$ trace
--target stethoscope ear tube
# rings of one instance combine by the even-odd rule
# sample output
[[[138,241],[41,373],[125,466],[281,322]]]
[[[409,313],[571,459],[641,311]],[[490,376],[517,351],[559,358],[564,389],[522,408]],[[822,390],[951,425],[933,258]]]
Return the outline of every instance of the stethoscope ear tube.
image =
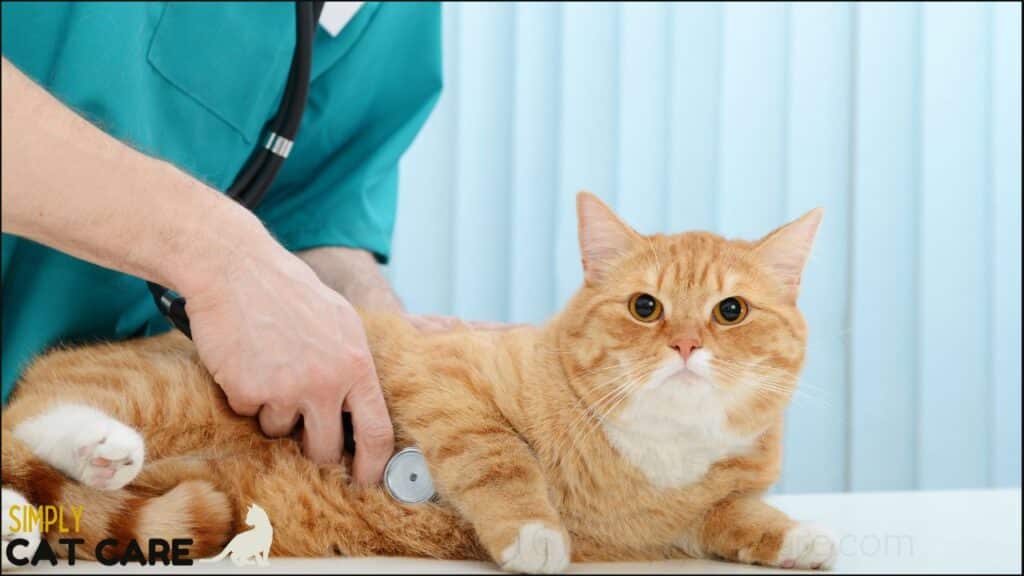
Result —
[[[318,18],[324,3],[296,1],[296,44],[286,87],[278,111],[268,124],[266,130],[269,137],[256,149],[227,191],[227,195],[252,211],[259,205],[276,176],[297,134],[308,95],[311,69],[313,39]],[[187,314],[185,298],[171,290],[156,283],[146,281],[158,310],[179,330],[191,339],[190,321]]]
[[[259,205],[288,155],[298,132],[308,96],[311,71],[312,44],[316,23],[324,2],[317,2],[312,5],[307,2],[296,2],[296,45],[285,91],[278,111],[268,124],[263,145],[255,150],[252,158],[229,189],[227,194],[251,210]]]

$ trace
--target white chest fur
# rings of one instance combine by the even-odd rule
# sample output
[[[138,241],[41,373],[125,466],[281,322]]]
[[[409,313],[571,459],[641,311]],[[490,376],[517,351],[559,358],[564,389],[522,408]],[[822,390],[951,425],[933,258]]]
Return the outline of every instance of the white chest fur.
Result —
[[[712,385],[689,372],[652,382],[632,395],[620,412],[605,420],[604,429],[607,438],[623,457],[640,470],[652,484],[661,488],[682,487],[699,481],[715,461],[745,452],[752,446],[755,438],[731,433],[727,428],[724,404]]]

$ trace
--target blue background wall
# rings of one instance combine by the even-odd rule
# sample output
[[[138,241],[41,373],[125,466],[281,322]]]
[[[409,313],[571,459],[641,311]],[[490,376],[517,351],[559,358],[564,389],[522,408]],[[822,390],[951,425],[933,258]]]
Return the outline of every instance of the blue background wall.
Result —
[[[391,276],[410,310],[483,319],[539,322],[560,306],[581,281],[575,232],[574,193],[583,187],[600,194],[642,232],[703,229],[752,239],[817,205],[827,211],[800,301],[811,326],[808,362],[800,391],[789,413],[784,473],[779,489],[786,492],[1000,486],[1021,484],[1021,9],[1019,4],[773,4],[601,4],[473,4],[444,6],[445,93],[431,120],[402,164],[402,189]]]

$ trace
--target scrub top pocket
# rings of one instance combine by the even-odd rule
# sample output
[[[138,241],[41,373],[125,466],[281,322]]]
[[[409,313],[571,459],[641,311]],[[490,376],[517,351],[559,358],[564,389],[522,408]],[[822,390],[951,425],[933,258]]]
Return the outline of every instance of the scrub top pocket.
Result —
[[[290,2],[242,3],[222,2],[169,2],[155,30],[147,56],[149,63],[169,82],[240,133],[248,143],[254,144],[259,141],[263,127],[276,110],[284,90],[295,42],[295,23],[294,4]]]

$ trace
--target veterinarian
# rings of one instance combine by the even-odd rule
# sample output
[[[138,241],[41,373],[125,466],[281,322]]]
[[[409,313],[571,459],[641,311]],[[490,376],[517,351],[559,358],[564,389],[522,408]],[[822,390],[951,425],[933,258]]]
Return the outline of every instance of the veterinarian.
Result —
[[[377,267],[388,259],[396,205],[398,162],[428,116],[441,91],[440,12],[437,4],[328,3],[314,39],[309,98],[294,147],[255,215],[223,195],[254,148],[282,96],[295,42],[293,3],[30,3],[2,5],[2,181],[3,399],[6,404],[21,371],[38,354],[59,343],[136,337],[169,330],[141,279],[157,282],[185,296],[197,352],[238,414],[257,415],[266,435],[288,435],[302,416],[306,455],[320,462],[338,461],[342,445],[341,410],[352,411],[357,446],[353,477],[360,485],[377,482],[393,449],[393,432],[356,307],[401,311],[401,305]]]

